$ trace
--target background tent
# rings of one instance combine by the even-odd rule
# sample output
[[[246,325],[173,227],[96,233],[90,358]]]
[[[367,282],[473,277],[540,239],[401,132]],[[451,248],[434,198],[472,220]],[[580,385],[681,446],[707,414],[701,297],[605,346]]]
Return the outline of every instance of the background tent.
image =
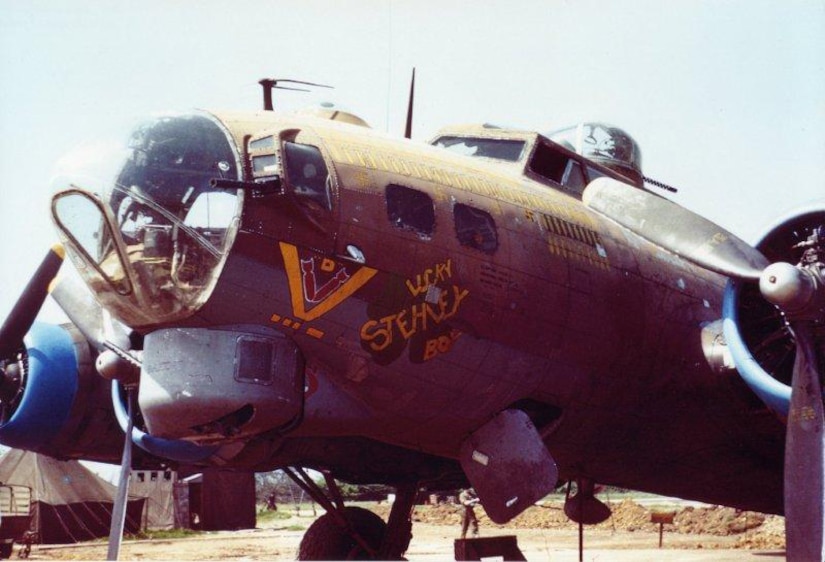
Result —
[[[33,507],[32,530],[39,533],[39,543],[70,543],[108,536],[116,487],[100,478],[76,461],[60,461],[44,455],[12,449],[0,457],[0,483],[22,485],[32,488],[32,499]],[[126,533],[135,533],[139,531],[146,498],[130,498],[127,508]]]
[[[148,529],[173,529],[175,521],[175,505],[173,497],[173,489],[177,479],[177,473],[173,471],[143,470],[131,470],[129,490],[132,495],[146,498],[146,505],[144,513],[143,528]]]

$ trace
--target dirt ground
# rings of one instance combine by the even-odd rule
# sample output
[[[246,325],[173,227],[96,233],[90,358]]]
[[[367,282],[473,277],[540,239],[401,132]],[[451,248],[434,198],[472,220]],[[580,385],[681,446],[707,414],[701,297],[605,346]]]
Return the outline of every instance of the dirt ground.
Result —
[[[585,560],[754,561],[784,560],[784,521],[780,518],[716,507],[684,507],[677,510],[673,524],[665,526],[662,551],[658,549],[659,536],[658,525],[650,522],[651,510],[628,500],[613,506],[613,517],[603,524],[584,529]],[[121,560],[294,560],[302,535],[313,519],[309,512],[272,521],[259,529],[229,532],[205,533],[184,539],[127,540],[121,551]],[[578,527],[565,519],[559,504],[532,508],[506,526],[496,526],[480,512],[481,536],[516,535],[521,549],[527,559],[561,562],[578,560]],[[453,559],[454,541],[459,535],[460,512],[455,505],[419,506],[414,513],[413,539],[406,557],[414,562]],[[31,560],[104,560],[107,554],[105,542],[65,546],[34,546],[30,555]],[[389,508],[384,505],[368,505],[385,518]]]

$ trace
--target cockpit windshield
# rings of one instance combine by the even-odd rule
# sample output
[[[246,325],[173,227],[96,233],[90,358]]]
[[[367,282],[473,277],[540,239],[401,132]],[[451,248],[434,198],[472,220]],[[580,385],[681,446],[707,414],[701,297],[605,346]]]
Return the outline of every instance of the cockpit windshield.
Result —
[[[52,201],[55,221],[80,272],[104,305],[128,325],[137,326],[160,323],[192,315],[210,295],[237,229],[242,195],[237,190],[212,187],[215,179],[239,179],[239,156],[230,138],[219,123],[205,113],[153,118],[135,128],[125,143],[70,162],[74,168],[59,176],[55,186],[60,191]]]
[[[526,142],[522,140],[488,138],[478,137],[451,136],[440,136],[432,144],[462,155],[489,158],[514,162],[519,161],[523,153]]]

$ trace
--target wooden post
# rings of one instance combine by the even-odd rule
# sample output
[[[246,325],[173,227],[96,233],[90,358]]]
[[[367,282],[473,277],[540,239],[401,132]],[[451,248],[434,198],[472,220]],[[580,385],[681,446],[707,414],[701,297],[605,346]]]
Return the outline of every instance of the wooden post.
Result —
[[[675,516],[675,512],[651,512],[651,522],[659,524],[659,548],[661,549],[663,545],[663,528],[664,524],[672,524],[674,520]]]

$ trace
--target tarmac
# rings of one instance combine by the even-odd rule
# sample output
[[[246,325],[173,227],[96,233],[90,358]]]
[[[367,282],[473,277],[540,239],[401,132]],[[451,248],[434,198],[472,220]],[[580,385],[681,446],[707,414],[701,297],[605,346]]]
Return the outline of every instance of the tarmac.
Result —
[[[515,535],[520,549],[527,560],[554,562],[642,562],[776,562],[786,560],[783,551],[760,551],[735,548],[735,538],[704,535],[664,534],[664,548],[658,549],[659,533],[593,530],[586,533],[583,557],[579,557],[577,532],[564,530],[514,529],[491,530],[482,529],[482,536]],[[295,560],[303,530],[281,527],[277,528],[209,533],[193,538],[126,541],[120,557],[124,560],[189,560],[201,562],[216,560]],[[413,529],[414,536],[406,555],[408,561],[431,562],[454,559],[454,545],[459,529],[455,526],[416,524]],[[106,548],[104,541],[74,545],[49,546],[39,545],[32,549],[31,560],[105,560]],[[502,560],[501,556],[484,559]]]
[[[583,556],[578,555],[578,532],[533,529],[529,530],[520,529],[501,533],[490,533],[486,535],[509,534],[516,536],[520,550],[528,561],[569,562],[636,562],[640,561],[683,562],[776,562],[785,560],[785,551],[762,551],[734,548],[734,537],[717,537],[706,535],[665,534],[662,549],[658,548],[658,533],[640,532],[615,532],[593,531],[586,532]],[[453,559],[455,534],[455,529],[448,527],[417,525],[414,529],[414,538],[405,557],[411,561],[432,562],[438,560]],[[419,526],[419,535],[415,532]]]

